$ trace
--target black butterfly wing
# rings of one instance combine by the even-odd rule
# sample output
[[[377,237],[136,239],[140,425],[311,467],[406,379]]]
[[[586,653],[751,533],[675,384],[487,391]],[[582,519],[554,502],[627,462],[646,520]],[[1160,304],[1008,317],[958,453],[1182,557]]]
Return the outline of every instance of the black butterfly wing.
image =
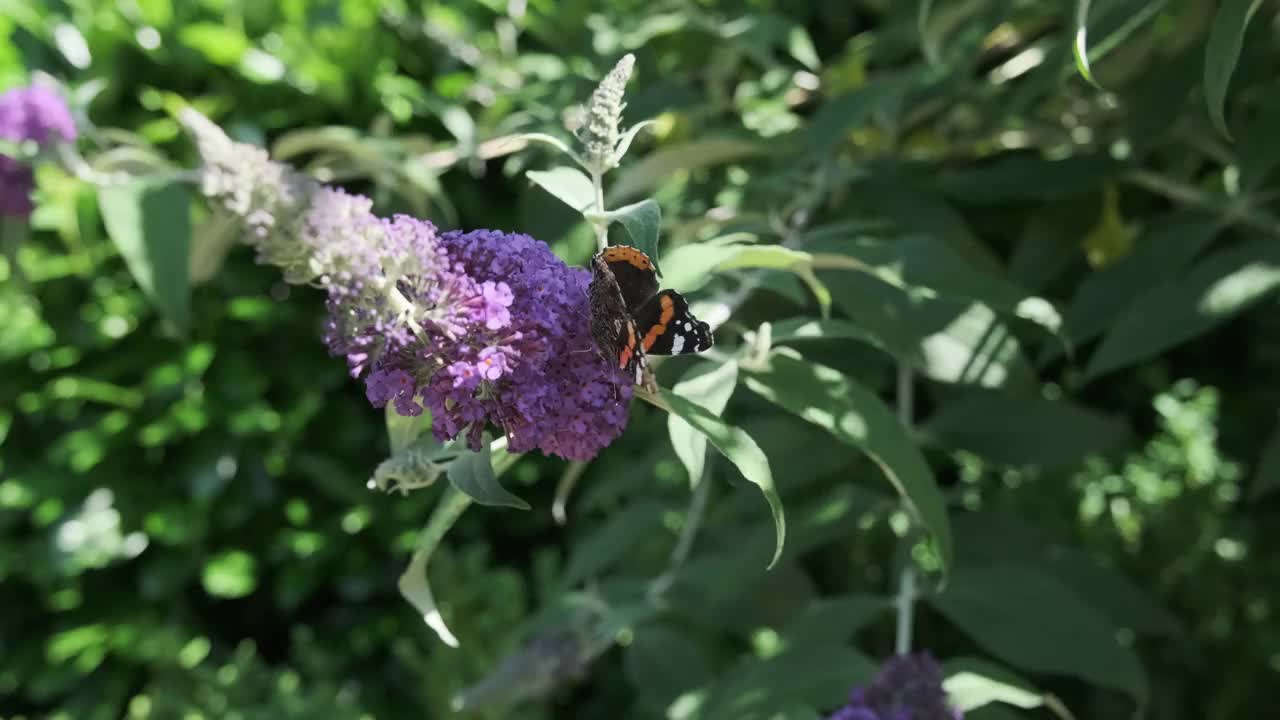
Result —
[[[709,325],[693,316],[684,297],[674,290],[667,289],[658,293],[632,314],[640,337],[640,346],[644,353],[655,355],[675,355],[702,352],[713,346],[713,339]]]
[[[622,295],[626,308],[632,315],[658,292],[658,282],[655,269],[649,257],[635,247],[624,245],[615,245],[604,249],[599,255],[613,276]]]

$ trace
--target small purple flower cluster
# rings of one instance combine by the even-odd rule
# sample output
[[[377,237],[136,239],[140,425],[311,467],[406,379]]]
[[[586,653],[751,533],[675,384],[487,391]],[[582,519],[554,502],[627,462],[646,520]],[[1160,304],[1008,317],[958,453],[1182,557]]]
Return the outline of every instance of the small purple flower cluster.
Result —
[[[829,716],[828,720],[962,720],[962,713],[949,706],[946,693],[942,686],[942,669],[928,652],[911,655],[897,655],[886,661],[870,685],[853,689],[847,704]]]
[[[76,126],[69,109],[61,97],[51,88],[39,85],[12,89],[0,95],[0,139],[15,142],[32,141],[42,146],[59,137],[66,142],[77,138]],[[15,217],[27,217],[32,211],[30,193],[34,186],[33,170],[28,164],[0,154],[0,214]]]

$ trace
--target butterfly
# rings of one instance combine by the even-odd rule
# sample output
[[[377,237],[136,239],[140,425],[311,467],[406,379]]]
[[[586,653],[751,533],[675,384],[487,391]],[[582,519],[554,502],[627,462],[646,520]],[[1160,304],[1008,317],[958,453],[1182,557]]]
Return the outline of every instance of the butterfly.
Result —
[[[656,269],[648,256],[637,248],[625,245],[615,245],[602,250],[591,259],[592,278],[588,290],[591,313],[591,333],[601,354],[620,369],[634,372],[636,384],[644,385],[645,355],[674,355],[702,352],[713,346],[710,326],[693,316],[684,297],[674,290],[659,290]]]

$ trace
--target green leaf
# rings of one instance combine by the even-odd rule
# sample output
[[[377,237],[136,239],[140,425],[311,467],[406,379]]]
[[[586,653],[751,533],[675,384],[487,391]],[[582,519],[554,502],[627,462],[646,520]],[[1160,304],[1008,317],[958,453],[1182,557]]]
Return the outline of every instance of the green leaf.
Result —
[[[1209,115],[1214,126],[1225,138],[1232,139],[1225,117],[1225,104],[1228,88],[1242,49],[1245,31],[1251,19],[1262,4],[1262,0],[1223,0],[1214,19],[1205,51],[1204,72],[1204,93]]]
[[[1092,73],[1088,52],[1087,25],[1091,0],[1078,0],[1076,8],[1075,21],[1075,35],[1072,47],[1073,55],[1077,69],[1081,76],[1091,84],[1100,89],[1102,88],[1095,79]]]
[[[630,503],[623,509],[610,515],[605,523],[583,536],[575,537],[568,564],[564,572],[563,583],[570,587],[593,577],[623,561],[641,541],[648,542],[667,534],[662,526],[662,517],[665,507],[654,500],[645,499]]]
[[[783,408],[826,430],[838,439],[863,451],[878,465],[902,498],[910,512],[933,539],[944,572],[952,566],[953,548],[944,499],[924,458],[892,411],[873,393],[851,382],[837,370],[775,352],[759,367],[745,368],[747,386],[753,391]]]
[[[576,168],[561,166],[545,171],[527,171],[526,176],[553,196],[581,214],[595,208],[595,194],[593,182],[586,174]]]
[[[662,270],[658,267],[658,248],[661,223],[661,207],[652,199],[645,200],[607,213],[610,220],[616,219],[622,223],[634,246],[649,256],[660,275]]]
[[[943,683],[943,687],[953,708],[965,713],[990,704],[999,703],[1027,709],[1043,706],[1043,697],[1025,682],[1000,668],[976,659],[967,659],[960,661],[949,661],[943,669],[947,676]]]
[[[786,522],[781,499],[775,487],[768,459],[754,440],[741,429],[726,424],[716,414],[676,394],[662,392],[658,394],[644,394],[644,398],[659,407],[680,417],[709,440],[712,445],[737,467],[747,481],[757,486],[764,496],[771,510],[775,527],[775,550],[768,566],[771,570],[783,551],[786,534]]]
[[[1064,328],[1073,343],[1078,344],[1094,338],[1112,326],[1119,315],[1152,289],[1172,280],[1202,251],[1212,243],[1221,228],[1220,220],[1200,212],[1177,211],[1153,220],[1137,239],[1135,248],[1128,254],[1084,277],[1064,315]]]
[[[806,341],[839,340],[852,340],[868,344],[879,349],[885,349],[884,344],[875,334],[851,322],[837,319],[829,320],[817,320],[806,317],[798,317],[772,323],[771,340],[776,345],[802,343]]]
[[[256,559],[244,551],[234,550],[220,553],[212,557],[205,563],[202,573],[202,584],[208,594],[222,598],[239,598],[247,596],[255,590],[257,581],[256,572]]]
[[[670,271],[664,275],[665,283],[682,292],[694,292],[706,284],[714,272],[749,268],[787,270],[798,274],[810,266],[811,256],[807,253],[774,244],[750,244],[744,241],[754,236],[744,234],[735,234],[705,242],[680,246],[668,254],[667,263]]]
[[[180,43],[189,47],[200,53],[210,63],[227,67],[235,67],[251,46],[247,37],[240,31],[231,26],[218,23],[201,22],[188,24],[181,27],[178,34]]]
[[[1255,500],[1280,487],[1280,423],[1277,424],[1270,433],[1259,459],[1252,483],[1251,490],[1251,497]]]
[[[712,680],[715,666],[707,646],[681,626],[672,623],[650,622],[635,628],[633,641],[623,649],[623,668],[627,677],[649,705],[664,710],[683,693],[706,685]]]
[[[673,388],[672,392],[706,409],[717,416],[723,415],[724,410],[736,386],[738,377],[738,364],[733,360],[719,364],[705,363],[693,366]],[[707,437],[696,430],[685,420],[674,413],[668,416],[668,430],[674,451],[686,469],[690,484],[695,485],[703,481]]]
[[[628,165],[616,173],[606,196],[607,207],[649,192],[660,184],[683,171],[709,167],[766,155],[775,149],[764,142],[731,138],[704,138],[704,139],[671,145],[648,155],[642,160]]]
[[[868,273],[882,281],[920,298],[946,298],[977,301],[1040,325],[1051,332],[1057,332],[1061,320],[1051,304],[1019,287],[1003,274],[981,268],[968,261],[947,243],[927,235],[914,233],[889,241],[861,237],[830,240],[819,244],[823,252],[812,255],[813,267],[820,269],[850,270]]]
[[[1119,317],[1091,358],[1085,373],[1089,379],[1150,358],[1165,350],[1204,333],[1246,308],[1280,286],[1280,250],[1273,241],[1268,240],[1216,252],[1200,260],[1181,279],[1164,284],[1144,296]]]
[[[813,602],[786,624],[781,632],[782,638],[788,647],[803,648],[818,645],[824,642],[843,642],[893,609],[889,598],[864,593],[825,597]]]
[[[952,519],[956,546],[962,549],[957,564],[969,567],[989,565],[1023,565],[1052,575],[1068,585],[1110,619],[1114,625],[1142,635],[1171,636],[1180,632],[1177,620],[1142,588],[1116,570],[1106,566],[1090,554],[1072,547],[1070,541],[1032,517],[1023,518],[1010,512],[983,510],[958,514]]]
[[[189,258],[192,231],[190,220],[191,196],[185,184],[166,180],[140,180],[125,184],[105,186],[99,189],[99,205],[108,234],[118,248],[135,280],[156,306],[162,316],[184,333],[189,323],[190,305]]]
[[[1121,421],[1090,409],[1065,401],[1053,401],[1037,396],[1019,396],[1004,392],[973,389],[951,398],[920,427],[923,435],[934,443],[947,448],[968,450],[990,461],[1008,465],[1034,465],[1047,468],[1074,465],[1088,455],[1108,452],[1124,446],[1130,435],[1128,427]]]
[[[1070,675],[1098,685],[1129,692],[1141,707],[1146,705],[1148,694],[1146,675],[1135,652],[1117,642],[1113,625],[1065,584],[1055,578],[1031,567],[995,565],[977,568],[958,567],[945,591],[926,600],[990,653],[1015,666],[1031,672]]]
[[[450,483],[458,490],[476,502],[483,505],[511,507],[527,511],[531,506],[522,499],[506,490],[499,482],[494,470],[488,437],[482,438],[482,449],[478,452],[467,450],[451,461],[447,467],[447,472]]]
[[[398,580],[398,588],[401,594],[422,616],[424,621],[446,645],[456,648],[460,643],[447,626],[440,611],[435,602],[427,575],[428,563],[448,531],[472,502],[467,495],[453,488],[448,488],[437,504],[420,536],[417,546],[408,565]]]
[[[896,119],[907,93],[916,82],[916,75],[909,72],[900,72],[896,74],[879,74],[861,86],[842,95],[837,96],[824,103],[813,116],[803,132],[808,152],[822,153],[847,138],[849,132],[878,118]]]

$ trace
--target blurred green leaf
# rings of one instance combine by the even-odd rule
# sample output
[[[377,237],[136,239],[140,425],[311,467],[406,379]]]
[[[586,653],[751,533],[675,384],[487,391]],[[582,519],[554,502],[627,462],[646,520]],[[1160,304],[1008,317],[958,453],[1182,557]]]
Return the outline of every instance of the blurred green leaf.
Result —
[[[191,235],[190,211],[191,197],[184,184],[166,180],[139,180],[120,185],[103,186],[99,191],[99,204],[108,233],[124,258],[134,278],[155,304],[161,314],[181,332],[185,332],[189,323],[190,307],[189,258]]]
[[[603,524],[580,536],[576,539],[564,572],[563,583],[568,587],[574,587],[621,562],[633,551],[639,542],[652,543],[654,538],[663,536],[662,521],[663,505],[652,500],[642,499],[629,504],[624,508],[612,514]]]
[[[672,389],[672,393],[681,396],[718,416],[722,415],[737,384],[738,376],[738,364],[733,360],[721,363],[703,363],[693,366]],[[703,471],[705,466],[707,438],[677,414],[670,414],[667,421],[668,431],[674,451],[687,471],[690,484],[695,486],[703,480]]]
[[[874,394],[855,384],[834,369],[775,353],[757,367],[746,367],[746,384],[754,392],[826,430],[839,439],[865,452],[881,469],[902,498],[914,517],[931,536],[936,546],[944,572],[952,566],[953,548],[944,499],[926,462],[894,414]]]
[[[678,395],[667,392],[644,397],[657,406],[680,417],[696,430],[704,435],[712,445],[737,467],[745,479],[758,487],[769,505],[773,517],[775,529],[775,550],[768,567],[772,568],[780,557],[784,546],[786,534],[786,523],[782,502],[774,483],[769,461],[754,440],[741,429],[726,424],[711,411]]]
[[[972,389],[953,397],[921,425],[921,433],[933,442],[947,448],[968,450],[990,461],[1008,465],[1032,464],[1047,467],[1072,466],[1088,455],[1106,453],[1125,446],[1130,434],[1124,423],[1103,414],[1067,401],[1053,401],[1037,396],[1019,396],[1004,392]]]
[[[575,168],[562,166],[546,171],[527,171],[526,176],[553,196],[580,213],[584,213],[595,208],[595,193],[592,181],[586,174]]]
[[[779,245],[746,243],[747,236],[733,235],[702,243],[683,245],[668,253],[667,262],[670,271],[663,278],[667,284],[683,292],[695,292],[711,280],[711,274],[715,272],[750,268],[784,270],[799,274],[810,266],[811,256],[803,251],[793,250]]]
[[[1209,116],[1215,128],[1225,137],[1231,138],[1225,115],[1226,95],[1242,49],[1245,32],[1249,23],[1261,5],[1263,0],[1223,0],[1214,18],[1205,51],[1204,72],[1204,92]]]
[[[611,219],[616,219],[622,223],[634,246],[649,256],[659,274],[662,272],[658,264],[659,253],[658,248],[661,223],[661,209],[655,201],[649,199],[607,213]]]
[[[1121,646],[1116,640],[1114,627],[1070,588],[1053,577],[1028,567],[994,565],[978,568],[957,568],[946,590],[927,601],[988,651],[1015,666],[1031,672],[1074,676],[1098,685],[1128,692],[1142,708],[1148,702],[1148,688],[1145,672],[1134,650]]]
[[[202,22],[183,25],[179,31],[178,38],[181,43],[199,52],[211,63],[227,67],[233,67],[240,63],[245,54],[252,46],[243,33],[228,25]]]
[[[257,583],[257,564],[254,557],[243,551],[233,550],[220,553],[206,560],[202,574],[202,584],[208,594],[216,597],[233,599],[247,596],[255,590]]]
[[[503,488],[494,470],[493,461],[487,436],[482,441],[481,451],[464,451],[450,462],[447,467],[448,478],[452,486],[476,502],[482,505],[510,507],[527,511],[532,508],[527,502]]]
[[[1085,374],[1090,379],[1148,358],[1206,332],[1259,300],[1280,285],[1280,249],[1270,240],[1215,252],[1199,260],[1177,281],[1163,284],[1145,295],[1118,317],[1089,361]]]
[[[666,146],[650,154],[640,161],[625,166],[611,175],[612,182],[606,190],[606,205],[613,205],[650,192],[662,182],[684,171],[694,170],[763,156],[773,151],[768,145],[752,140],[707,137],[702,139]]]
[[[623,650],[623,666],[628,677],[643,699],[656,709],[664,710],[682,693],[705,686],[712,677],[715,669],[714,659],[699,638],[690,635],[686,628],[667,623],[653,622],[636,627],[634,640]]]

